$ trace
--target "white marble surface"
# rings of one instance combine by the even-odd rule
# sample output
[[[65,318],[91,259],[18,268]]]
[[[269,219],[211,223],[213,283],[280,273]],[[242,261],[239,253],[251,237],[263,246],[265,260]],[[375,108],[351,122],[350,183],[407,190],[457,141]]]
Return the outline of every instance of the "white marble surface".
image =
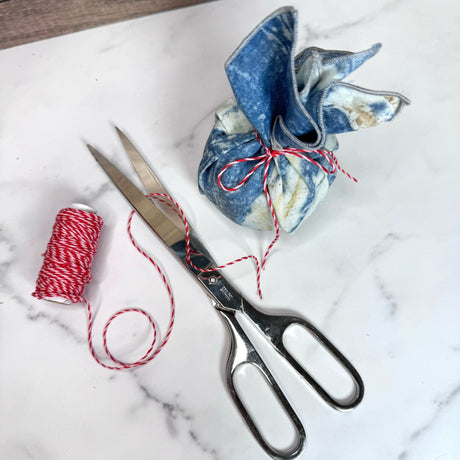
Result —
[[[6,460],[154,460],[261,460],[267,458],[243,423],[226,391],[222,372],[229,342],[226,329],[201,290],[140,223],[135,224],[136,235],[167,271],[177,299],[177,320],[169,344],[152,363],[136,371],[115,373],[101,368],[90,357],[86,342],[86,314],[82,305],[60,306],[31,298],[55,214],[74,200],[95,207],[106,223],[86,295],[98,311],[94,333],[99,350],[104,319],[121,307],[135,305],[149,309],[164,330],[168,313],[165,295],[154,272],[131,248],[125,229],[130,208],[86,151],[85,141],[96,145],[127,171],[131,171],[112,126],[121,126],[134,140],[167,183],[216,258],[222,262],[250,252],[259,254],[271,235],[262,236],[228,222],[197,190],[196,171],[217,105],[231,93],[222,64],[252,27],[284,2],[276,0],[227,0],[147,17],[0,51],[0,183],[1,197],[0,270],[0,458]],[[351,76],[355,82],[369,88],[401,91],[413,102],[392,124],[340,137],[339,157],[344,167],[360,179],[357,185],[340,176],[320,207],[295,235],[283,235],[263,277],[264,301],[257,300],[251,264],[245,264],[228,271],[235,284],[266,312],[286,307],[311,320],[350,358],[364,378],[367,393],[360,407],[343,414],[329,408],[284,367],[279,373],[287,392],[306,427],[309,443],[301,459],[338,460],[457,460],[460,456],[459,169],[458,136],[459,2],[327,0],[321,2],[291,1],[300,11],[299,48],[310,46],[357,51],[382,41],[382,52]],[[115,326],[113,345],[144,338],[143,322],[128,316]],[[268,407],[262,416],[281,444],[289,436],[274,411]]]

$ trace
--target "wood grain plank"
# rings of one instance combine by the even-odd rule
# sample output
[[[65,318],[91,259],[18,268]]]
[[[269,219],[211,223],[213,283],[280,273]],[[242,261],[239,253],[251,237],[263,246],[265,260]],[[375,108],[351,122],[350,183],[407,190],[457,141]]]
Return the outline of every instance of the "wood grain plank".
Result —
[[[18,45],[103,25],[172,9],[203,3],[211,0],[0,0],[0,50]]]

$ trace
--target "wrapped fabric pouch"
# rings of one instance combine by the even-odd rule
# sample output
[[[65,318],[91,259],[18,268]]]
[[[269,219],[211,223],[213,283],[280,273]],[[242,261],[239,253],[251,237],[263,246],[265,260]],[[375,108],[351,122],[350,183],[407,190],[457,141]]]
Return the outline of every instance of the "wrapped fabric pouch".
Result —
[[[310,215],[325,196],[336,175],[337,165],[333,151],[338,148],[336,134],[374,126],[392,119],[409,100],[399,93],[370,90],[341,81],[378,52],[379,43],[362,52],[331,51],[309,47],[295,56],[294,50],[297,32],[297,13],[292,7],[285,7],[276,11],[257,26],[228,60],[225,69],[235,96],[222,104],[216,111],[216,121],[206,145],[199,169],[199,188],[229,218],[239,224],[262,230],[273,229],[274,219],[266,195],[271,202],[278,223],[286,232],[292,232]]]

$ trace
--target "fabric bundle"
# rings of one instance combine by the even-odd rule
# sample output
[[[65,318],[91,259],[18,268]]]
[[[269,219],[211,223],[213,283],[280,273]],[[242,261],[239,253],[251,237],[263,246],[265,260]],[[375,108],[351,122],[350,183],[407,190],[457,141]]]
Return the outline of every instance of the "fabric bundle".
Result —
[[[337,173],[337,164],[333,152],[338,149],[337,134],[374,126],[392,119],[408,101],[403,95],[393,92],[367,90],[342,80],[379,51],[379,43],[362,52],[330,51],[314,47],[308,48],[295,55],[295,46],[297,31],[297,11],[290,7],[285,7],[276,11],[259,24],[226,62],[225,69],[235,96],[217,108],[215,124],[207,142],[199,169],[199,188],[228,217],[236,223],[261,230],[273,229],[274,219],[269,204],[270,200],[279,226],[287,232],[292,232],[312,213],[325,196]]]

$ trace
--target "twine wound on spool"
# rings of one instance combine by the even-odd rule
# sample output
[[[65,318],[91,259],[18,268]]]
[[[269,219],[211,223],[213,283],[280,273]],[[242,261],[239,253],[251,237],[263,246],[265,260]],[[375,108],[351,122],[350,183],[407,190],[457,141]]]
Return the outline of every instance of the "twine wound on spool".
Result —
[[[93,314],[90,304],[83,295],[84,288],[91,280],[90,270],[96,252],[103,221],[91,208],[83,205],[76,205],[61,210],[56,217],[51,236],[44,254],[44,260],[37,279],[35,292],[31,295],[37,298],[62,303],[83,303],[87,306],[88,322],[87,338],[90,351],[95,360],[105,368],[113,370],[120,370],[138,367],[146,364],[156,357],[166,344],[170,336],[174,322],[175,312],[174,300],[171,288],[159,265],[138,246],[131,234],[130,227],[133,212],[130,216],[128,226],[131,242],[140,253],[149,260],[156,269],[160,276],[169,296],[171,310],[169,324],[164,338],[160,345],[155,348],[157,337],[157,330],[153,319],[150,314],[138,308],[125,308],[112,315],[107,321],[103,330],[103,345],[109,364],[103,361],[95,351],[92,338]],[[107,332],[114,319],[128,312],[138,313],[145,316],[151,325],[153,333],[153,340],[147,352],[139,359],[131,363],[124,362],[115,357],[109,350],[107,342]]]

